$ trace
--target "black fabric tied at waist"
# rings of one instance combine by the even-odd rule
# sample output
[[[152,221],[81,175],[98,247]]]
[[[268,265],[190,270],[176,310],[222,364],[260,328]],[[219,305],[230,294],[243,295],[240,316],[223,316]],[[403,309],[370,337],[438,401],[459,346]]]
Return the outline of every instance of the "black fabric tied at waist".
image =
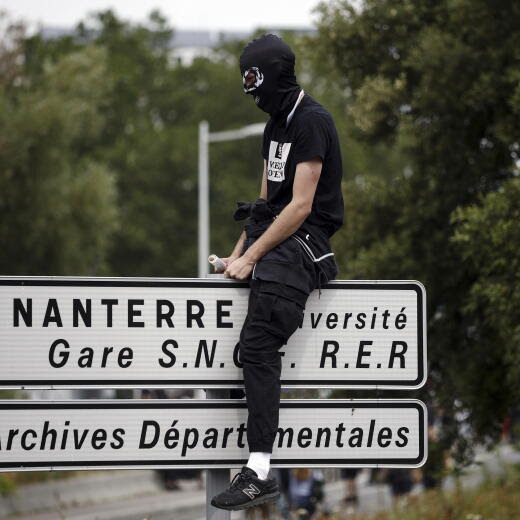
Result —
[[[308,294],[315,288],[319,288],[337,275],[337,269],[328,239],[321,231],[304,222],[298,231],[266,253],[256,264],[252,274],[252,278],[274,283]],[[237,207],[233,216],[236,221],[247,220],[244,226],[246,238],[242,254],[249,248],[256,239],[260,237],[276,218],[281,210],[264,199],[260,198],[253,202],[237,202]]]
[[[248,238],[258,238],[269,226],[278,214],[275,207],[266,200],[261,198],[260,198],[253,202],[237,202],[237,206],[238,206],[233,215],[234,221],[239,221],[249,219],[244,225],[244,229]]]

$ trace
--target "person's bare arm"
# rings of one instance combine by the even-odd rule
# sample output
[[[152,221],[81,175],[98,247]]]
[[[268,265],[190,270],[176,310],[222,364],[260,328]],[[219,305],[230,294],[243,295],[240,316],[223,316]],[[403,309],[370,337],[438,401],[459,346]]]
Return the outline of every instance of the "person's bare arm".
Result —
[[[231,254],[226,258],[221,259],[227,266],[240,257],[241,253],[243,249],[246,237],[245,231],[242,232]],[[260,198],[267,198],[267,164],[264,159],[264,167],[261,185]],[[215,271],[221,273],[225,270],[219,270],[215,268]]]
[[[264,168],[261,185],[260,198],[267,200],[267,162],[268,161],[264,160]]]
[[[282,211],[267,230],[253,243],[241,257],[228,264],[226,274],[232,278],[245,279],[249,276],[255,263],[270,250],[294,233],[302,224],[311,212],[313,199],[321,173],[322,163],[321,159],[316,159],[300,163],[296,167],[295,177],[293,185],[293,196],[291,201]]]

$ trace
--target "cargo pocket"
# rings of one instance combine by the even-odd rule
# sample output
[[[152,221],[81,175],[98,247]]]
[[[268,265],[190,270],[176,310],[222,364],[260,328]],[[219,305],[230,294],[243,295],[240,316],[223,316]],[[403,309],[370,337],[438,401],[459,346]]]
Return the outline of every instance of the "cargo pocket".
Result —
[[[272,326],[283,340],[284,345],[301,324],[303,320],[303,308],[297,303],[280,296],[279,296],[276,301],[272,314]]]
[[[260,326],[282,340],[284,345],[301,324],[303,319],[303,306],[297,302],[273,292],[269,289],[261,288],[256,296],[254,306],[251,313],[251,318],[254,325]]]
[[[254,324],[270,324],[272,320],[272,311],[276,301],[277,295],[265,292],[259,292],[255,296],[253,304],[253,308],[248,311],[251,319]]]

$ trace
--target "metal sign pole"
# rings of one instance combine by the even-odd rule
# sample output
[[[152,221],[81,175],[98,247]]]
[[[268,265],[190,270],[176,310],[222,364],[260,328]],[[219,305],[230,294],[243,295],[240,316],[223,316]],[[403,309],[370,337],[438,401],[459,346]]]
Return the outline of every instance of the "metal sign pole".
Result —
[[[230,520],[230,511],[215,508],[211,504],[211,500],[214,495],[221,492],[229,486],[230,478],[230,469],[210,469],[206,471],[206,520]],[[229,390],[215,389],[206,389],[206,399],[228,399],[230,394]]]
[[[216,508],[211,505],[211,500],[216,494],[221,492],[228,487],[230,480],[230,469],[210,469],[206,470],[206,520],[230,520],[230,511]],[[206,389],[206,399],[230,399],[230,391],[227,389]],[[206,274],[206,278],[224,278],[224,274]]]

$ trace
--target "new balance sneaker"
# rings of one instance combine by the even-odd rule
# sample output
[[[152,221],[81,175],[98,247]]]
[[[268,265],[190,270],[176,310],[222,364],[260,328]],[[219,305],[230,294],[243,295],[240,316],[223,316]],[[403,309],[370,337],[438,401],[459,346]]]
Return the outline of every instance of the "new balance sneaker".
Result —
[[[256,506],[265,503],[275,501],[279,496],[278,484],[274,478],[268,478],[264,480],[259,479],[255,471],[245,466],[241,470],[233,479],[228,489],[213,497],[211,504],[215,507],[228,510],[240,510]]]

